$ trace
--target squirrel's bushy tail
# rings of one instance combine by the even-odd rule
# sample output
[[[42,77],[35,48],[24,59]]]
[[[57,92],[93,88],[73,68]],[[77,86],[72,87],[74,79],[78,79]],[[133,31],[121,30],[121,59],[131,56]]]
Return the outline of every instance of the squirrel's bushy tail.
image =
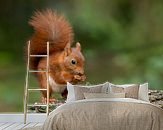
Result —
[[[47,10],[42,12],[38,11],[34,14],[29,22],[30,25],[33,26],[34,30],[34,33],[30,40],[31,40],[31,44],[30,51],[31,54],[39,55],[40,54],[46,54],[47,52],[47,41],[49,41],[50,45],[50,54],[53,53],[63,50],[67,44],[68,43],[72,44],[73,40],[73,33],[72,28],[69,23],[65,18],[63,15],[59,15],[55,12],[49,9]],[[38,64],[40,59],[38,58],[31,58],[30,63],[30,69],[37,69]]]

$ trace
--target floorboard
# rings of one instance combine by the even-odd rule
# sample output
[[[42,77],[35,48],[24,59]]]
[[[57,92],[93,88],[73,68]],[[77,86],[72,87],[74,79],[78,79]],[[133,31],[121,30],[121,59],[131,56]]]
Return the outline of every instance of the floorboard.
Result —
[[[18,130],[23,128],[29,124],[28,122],[27,124],[21,123],[21,124],[17,126],[12,130]]]
[[[33,127],[38,123],[29,123],[29,124],[24,127],[24,128]]]
[[[14,129],[22,123],[13,123],[13,124],[3,130],[16,130]]]
[[[3,124],[1,127],[0,125],[0,130],[5,130],[6,129],[13,124],[15,123],[7,123]]]

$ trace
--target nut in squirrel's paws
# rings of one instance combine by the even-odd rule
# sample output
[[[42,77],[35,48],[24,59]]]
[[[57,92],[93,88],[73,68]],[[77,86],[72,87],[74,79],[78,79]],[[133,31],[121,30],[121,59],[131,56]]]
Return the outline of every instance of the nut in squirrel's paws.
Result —
[[[74,75],[74,79],[80,81],[85,81],[86,77],[85,75],[79,76],[81,75]]]

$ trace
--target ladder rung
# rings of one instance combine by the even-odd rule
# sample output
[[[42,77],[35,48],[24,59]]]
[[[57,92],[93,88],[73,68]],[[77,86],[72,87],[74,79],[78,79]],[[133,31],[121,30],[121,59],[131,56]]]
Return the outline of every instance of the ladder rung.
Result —
[[[45,104],[28,104],[27,106],[29,107],[40,106],[48,106]]]
[[[45,70],[29,70],[29,72],[48,72]]]
[[[46,91],[48,89],[27,89],[30,91],[37,91],[42,90]]]
[[[47,55],[30,55],[30,57],[47,57]]]

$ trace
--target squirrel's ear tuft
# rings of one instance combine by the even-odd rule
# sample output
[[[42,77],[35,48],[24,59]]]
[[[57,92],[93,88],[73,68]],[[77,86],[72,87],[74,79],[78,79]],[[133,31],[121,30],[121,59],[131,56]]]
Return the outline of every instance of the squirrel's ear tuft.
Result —
[[[69,43],[68,42],[64,49],[65,56],[68,56],[71,52],[71,44]]]
[[[76,49],[80,51],[81,51],[81,46],[79,42],[77,42],[76,45]]]

